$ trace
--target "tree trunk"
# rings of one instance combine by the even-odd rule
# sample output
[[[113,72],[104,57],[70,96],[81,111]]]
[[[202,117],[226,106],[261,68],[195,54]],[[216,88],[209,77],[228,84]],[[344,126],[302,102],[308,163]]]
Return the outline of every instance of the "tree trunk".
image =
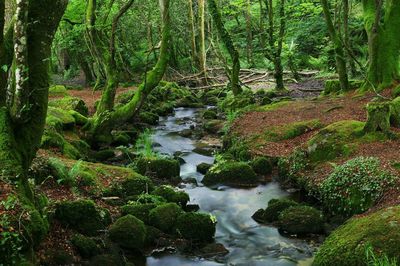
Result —
[[[333,43],[335,52],[336,69],[339,76],[339,79],[342,91],[346,91],[349,89],[347,69],[346,63],[346,59],[342,43],[340,37],[335,28],[332,20],[329,5],[327,0],[321,0],[321,2],[330,38]]]
[[[88,123],[84,128],[88,134],[88,139],[94,145],[101,143],[109,143],[111,140],[111,131],[116,127],[131,119],[140,109],[147,96],[159,83],[163,77],[169,61],[170,35],[170,0],[163,0],[164,13],[163,14],[163,27],[161,45],[159,58],[154,68],[145,75],[145,79],[135,92],[134,97],[126,104],[114,110],[107,110],[103,112],[96,112],[96,114]]]
[[[199,49],[200,47],[199,55],[199,59],[200,71],[203,72],[204,76],[204,83],[207,84],[207,77],[206,56],[206,51],[205,30],[205,0],[200,0],[198,1],[199,7],[199,26],[200,38],[200,42]]]
[[[253,63],[253,53],[252,38],[253,40],[252,27],[251,8],[251,1],[249,0],[247,0],[246,5],[246,21],[247,41],[247,61],[249,65],[252,65]]]
[[[354,60],[351,55],[352,51],[349,32],[349,19],[350,7],[349,0],[343,0],[343,26],[344,44],[346,48],[347,60],[348,63],[350,68],[351,75],[354,76],[356,75],[356,68]]]
[[[194,17],[193,6],[193,2],[192,0],[188,0],[188,15],[189,25],[189,29],[191,40],[191,49],[192,61],[193,63],[197,62],[197,51],[195,33],[195,26]]]
[[[242,91],[241,87],[239,83],[240,62],[239,58],[239,54],[233,43],[232,39],[230,35],[224,26],[221,15],[215,0],[208,0],[208,6],[218,32],[225,46],[230,54],[232,61],[232,68],[230,80],[231,84],[232,91],[235,96],[241,93]]]
[[[397,80],[399,79],[399,65],[400,39],[400,2],[395,0],[387,1],[384,7],[385,11],[383,16],[381,9],[374,0],[363,0],[363,5],[365,22],[365,26],[368,36],[369,60],[369,66],[367,75],[368,81],[376,87],[385,88],[391,85]],[[384,4],[380,2],[382,6]]]
[[[5,0],[0,0],[0,106],[4,104],[6,99],[5,95],[6,81],[7,83],[6,77],[7,79],[7,72],[4,66],[6,66],[5,54],[4,37],[5,17]]]

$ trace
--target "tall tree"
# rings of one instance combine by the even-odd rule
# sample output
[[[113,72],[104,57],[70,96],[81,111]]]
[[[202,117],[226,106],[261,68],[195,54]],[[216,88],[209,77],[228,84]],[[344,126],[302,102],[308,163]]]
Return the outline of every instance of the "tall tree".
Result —
[[[328,0],[321,0],[321,2],[326,22],[330,38],[333,43],[335,52],[336,70],[339,76],[340,85],[342,91],[347,91],[349,87],[348,81],[348,77],[346,59],[342,41],[340,35],[337,31],[335,27],[332,19],[329,5]]]
[[[201,72],[203,72],[204,76],[204,80],[206,84],[207,82],[207,68],[206,63],[207,65],[206,59],[207,61],[206,48],[205,25],[205,0],[198,0],[199,10],[199,31],[200,35],[199,54],[199,63]]]
[[[215,0],[208,0],[208,5],[210,12],[215,24],[215,26],[223,42],[231,57],[232,61],[232,69],[230,75],[230,82],[233,94],[236,95],[240,94],[242,91],[241,87],[239,83],[240,82],[239,77],[240,68],[239,53],[236,48],[229,33],[226,29],[223,23],[221,14]]]
[[[253,63],[253,47],[252,43],[253,39],[252,28],[252,24],[251,5],[251,0],[246,0],[246,13],[245,11],[246,17],[246,21],[247,41],[247,58],[248,64],[252,65]],[[262,9],[262,7],[259,8]]]
[[[195,28],[195,24],[193,8],[193,2],[192,0],[188,0],[188,13],[189,29],[191,41],[191,50],[192,60],[192,64],[195,64],[197,61],[197,49],[196,45]]]
[[[400,44],[400,1],[396,0],[362,0],[365,26],[368,36],[369,62],[369,66],[367,75],[368,83],[372,83],[374,86],[384,88],[391,85],[400,78],[399,68]]]

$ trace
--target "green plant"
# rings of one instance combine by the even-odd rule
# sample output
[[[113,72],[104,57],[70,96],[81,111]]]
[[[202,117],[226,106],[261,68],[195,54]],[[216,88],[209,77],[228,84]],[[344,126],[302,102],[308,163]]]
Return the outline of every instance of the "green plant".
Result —
[[[325,179],[321,185],[321,195],[324,206],[333,214],[341,214],[346,216],[350,216],[361,213],[370,208],[381,195],[385,187],[393,181],[394,177],[381,169],[379,159],[372,157],[358,157],[348,161],[342,165],[335,167],[334,171]]]
[[[385,254],[384,254],[380,256],[376,255],[373,248],[371,244],[370,244],[365,247],[365,256],[367,260],[368,266],[397,266],[398,264],[397,259],[395,258],[390,258]]]
[[[135,146],[137,154],[142,157],[148,158],[152,158],[157,157],[157,153],[154,152],[152,146],[152,131],[149,129],[145,129],[138,137],[137,141]]]
[[[225,121],[224,126],[222,130],[225,136],[229,132],[231,127],[238,116],[238,111],[230,110],[226,112],[226,123]]]

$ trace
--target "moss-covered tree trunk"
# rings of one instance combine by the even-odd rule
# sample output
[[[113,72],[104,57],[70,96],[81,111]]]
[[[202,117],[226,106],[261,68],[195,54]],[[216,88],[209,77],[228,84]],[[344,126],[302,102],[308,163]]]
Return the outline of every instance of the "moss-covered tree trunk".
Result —
[[[399,70],[400,40],[400,1],[394,0],[383,1],[367,0],[362,1],[363,6],[365,26],[368,36],[369,59],[368,78],[368,82],[373,84],[376,87],[384,88],[391,85],[400,78]]]
[[[207,0],[198,0],[198,4],[199,24],[199,33],[200,37],[199,52],[199,65],[200,69],[204,76],[204,84],[207,84],[207,61],[206,46],[205,25],[205,1]]]
[[[100,143],[109,143],[111,140],[111,131],[116,127],[126,122],[139,112],[140,108],[150,92],[156,87],[162,79],[167,68],[170,56],[169,57],[170,39],[170,0],[163,0],[163,25],[162,36],[159,59],[154,67],[150,72],[146,73],[144,81],[138,87],[133,98],[126,104],[112,110],[107,110],[103,112],[96,112],[96,115],[91,119],[85,127],[88,139],[94,146]]]
[[[336,70],[339,76],[340,86],[341,84],[341,90],[347,91],[349,87],[348,81],[348,77],[346,59],[345,54],[340,36],[336,30],[332,20],[328,0],[321,0],[321,2],[328,30],[330,38],[333,43],[335,52]]]
[[[223,42],[231,57],[232,61],[232,68],[230,77],[230,81],[233,94],[236,95],[240,94],[242,91],[240,84],[239,78],[240,66],[239,53],[235,46],[229,33],[226,29],[222,21],[222,17],[218,7],[215,0],[208,0],[208,6],[218,32]]]
[[[4,104],[5,102],[5,90],[4,92],[6,85],[6,72],[5,65],[6,67],[5,56],[4,38],[5,10],[5,0],[0,0],[0,105]]]

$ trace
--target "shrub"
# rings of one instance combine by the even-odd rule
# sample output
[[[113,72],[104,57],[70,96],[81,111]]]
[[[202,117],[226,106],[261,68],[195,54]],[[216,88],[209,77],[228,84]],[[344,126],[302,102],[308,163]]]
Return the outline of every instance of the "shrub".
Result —
[[[149,218],[150,224],[163,231],[164,232],[169,232],[173,229],[176,224],[176,222],[178,217],[182,212],[181,208],[176,204],[174,203],[166,203],[155,208],[150,211]]]
[[[379,159],[371,157],[357,157],[335,168],[333,172],[323,182],[320,189],[323,203],[327,210],[334,214],[339,214],[347,216],[350,216],[361,213],[370,208],[381,195],[385,186],[393,180],[391,176],[380,168],[380,163]]]
[[[278,225],[279,229],[292,234],[300,234],[300,235],[312,233],[320,233],[323,229],[324,220],[323,217],[322,212],[312,207],[299,205],[290,207],[282,211],[278,219]]]
[[[189,213],[185,213],[179,216],[177,222],[177,230],[184,238],[196,241],[203,242],[207,242],[212,240],[214,236],[216,229],[216,223],[212,217],[208,214],[200,213],[195,213],[191,212]]]
[[[115,223],[110,226],[109,231],[109,236],[112,241],[120,245],[121,247],[129,249],[138,249],[143,247],[145,242],[146,236],[146,229],[144,224],[142,221],[131,215],[126,215],[126,216],[119,218]]]

